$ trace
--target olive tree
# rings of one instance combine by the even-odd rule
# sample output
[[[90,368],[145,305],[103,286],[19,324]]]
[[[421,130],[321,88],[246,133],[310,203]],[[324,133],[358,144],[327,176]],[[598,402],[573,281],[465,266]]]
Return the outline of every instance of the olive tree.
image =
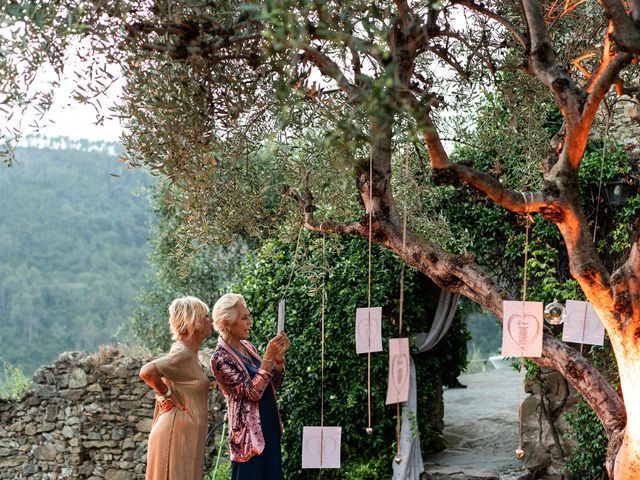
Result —
[[[216,242],[237,231],[257,233],[285,219],[297,219],[308,231],[369,236],[424,273],[441,287],[465,296],[501,317],[503,300],[514,298],[514,292],[460,244],[463,239],[450,237],[448,219],[430,208],[441,190],[431,185],[468,185],[505,209],[526,215],[539,214],[556,225],[566,245],[570,272],[603,321],[617,358],[624,401],[596,368],[577,351],[545,333],[542,356],[534,362],[560,371],[597,413],[609,437],[607,468],[616,480],[640,477],[640,253],[637,233],[632,233],[627,259],[615,269],[609,269],[593,242],[578,180],[585,149],[599,112],[612,95],[638,95],[636,56],[640,50],[640,0],[497,1],[271,0],[241,3],[221,0],[58,0],[4,1],[0,56],[3,108],[10,112],[30,104],[46,111],[56,85],[44,87],[36,81],[45,66],[60,74],[68,70],[71,50],[84,60],[73,74],[77,81],[74,95],[81,101],[96,102],[114,79],[108,65],[118,65],[125,85],[116,113],[128,127],[123,139],[130,166],[144,166],[171,179],[181,191],[188,240]],[[453,162],[447,142],[455,146],[459,129],[474,129],[473,118],[478,92],[505,86],[523,101],[509,114],[535,122],[539,101],[553,102],[561,114],[561,126],[552,138],[535,138],[521,147],[522,175],[506,177],[499,168],[477,168],[464,158]],[[410,220],[403,235],[404,199]]]

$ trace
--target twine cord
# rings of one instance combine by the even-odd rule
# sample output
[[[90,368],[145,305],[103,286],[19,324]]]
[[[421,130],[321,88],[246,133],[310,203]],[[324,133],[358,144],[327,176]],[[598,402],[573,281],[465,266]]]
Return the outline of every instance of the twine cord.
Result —
[[[401,266],[400,283],[399,321],[398,330],[398,338],[402,337],[403,321],[404,297],[405,262],[403,261]],[[399,397],[399,390],[396,390],[397,395],[396,410],[396,446],[397,444],[396,455],[399,459],[401,455],[401,415]],[[403,215],[402,248],[402,252],[404,252],[406,247],[407,214],[407,196],[405,190],[403,197]],[[405,178],[408,178],[408,161],[406,155],[404,168]]]
[[[368,214],[369,219],[368,240],[368,328],[369,332],[368,337],[367,368],[367,388],[368,410],[368,420],[367,429],[371,429],[371,360],[371,347],[370,343],[371,339],[371,294],[372,272],[372,219],[373,207],[372,203],[373,191],[373,159],[370,157],[369,174],[369,210]]]

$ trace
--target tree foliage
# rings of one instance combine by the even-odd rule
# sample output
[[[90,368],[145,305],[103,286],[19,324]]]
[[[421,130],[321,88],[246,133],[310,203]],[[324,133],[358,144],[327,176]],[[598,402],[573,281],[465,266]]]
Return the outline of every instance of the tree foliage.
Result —
[[[29,148],[16,151],[18,162],[11,168],[0,171],[0,188],[3,206],[0,210],[0,341],[3,347],[2,358],[30,375],[38,366],[50,362],[63,350],[93,350],[103,343],[116,341],[116,333],[124,323],[132,306],[135,293],[144,284],[148,249],[146,241],[151,218],[144,189],[152,180],[143,171],[128,171],[121,177],[112,177],[110,173],[118,174],[120,168],[114,156],[98,152],[64,149],[46,149]]]

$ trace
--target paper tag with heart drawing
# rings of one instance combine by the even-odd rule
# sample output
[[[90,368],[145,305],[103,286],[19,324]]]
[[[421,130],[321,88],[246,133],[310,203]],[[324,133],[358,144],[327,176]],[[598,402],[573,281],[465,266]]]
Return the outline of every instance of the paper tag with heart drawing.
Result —
[[[604,327],[592,305],[588,302],[582,301],[567,300],[566,305],[566,317],[563,328],[563,341],[568,342],[595,345],[603,345],[604,339]]]
[[[303,429],[302,452],[302,469],[315,468],[340,468],[341,427],[331,427],[305,426]]]
[[[503,301],[503,319],[502,356],[528,357],[540,357],[542,354],[543,310],[543,302]]]

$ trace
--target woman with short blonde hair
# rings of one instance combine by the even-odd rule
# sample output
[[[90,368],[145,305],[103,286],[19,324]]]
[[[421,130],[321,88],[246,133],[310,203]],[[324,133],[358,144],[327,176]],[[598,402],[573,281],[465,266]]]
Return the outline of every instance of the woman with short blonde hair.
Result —
[[[196,297],[188,296],[174,299],[169,308],[169,327],[174,341],[169,353],[144,365],[140,371],[140,377],[156,391],[156,401],[152,427],[148,442],[146,480],[201,480],[208,419],[208,400],[209,380],[203,370],[198,358],[198,351],[202,342],[212,334],[212,322],[207,305]]]
[[[196,329],[197,325],[198,319],[205,317],[209,312],[208,306],[202,301],[196,297],[190,296],[178,298],[173,300],[168,309],[169,315],[169,324],[173,341],[191,337]]]
[[[212,312],[214,328],[220,333],[217,347],[211,359],[211,367],[218,385],[227,400],[229,429],[229,449],[232,462],[232,480],[283,480],[280,445],[281,424],[275,396],[284,379],[284,355],[290,344],[286,334],[282,331],[268,342],[263,358],[248,340],[251,327],[253,323],[243,297],[237,294],[230,293],[222,296],[216,303]]]

